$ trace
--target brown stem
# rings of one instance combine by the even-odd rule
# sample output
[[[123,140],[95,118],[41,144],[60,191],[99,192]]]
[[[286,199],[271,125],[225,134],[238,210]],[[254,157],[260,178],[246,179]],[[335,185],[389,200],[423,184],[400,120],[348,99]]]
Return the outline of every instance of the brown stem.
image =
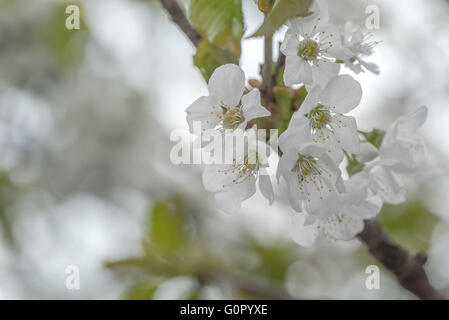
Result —
[[[375,257],[388,269],[395,274],[401,285],[421,299],[430,300],[438,300],[447,298],[431,286],[424,269],[423,265],[426,261],[426,257],[420,254],[412,256],[400,245],[390,238],[385,232],[376,219],[365,221],[365,228],[357,237],[365,243],[368,248],[370,253]]]
[[[272,36],[265,36],[264,41],[264,63],[262,72],[262,76],[265,90],[265,96],[268,102],[273,102],[273,89],[272,64]]]
[[[182,9],[175,0],[160,0],[162,5],[169,14],[174,23],[176,23],[187,36],[191,41],[196,48],[198,46],[202,39],[201,35],[193,28],[188,20],[185,15]]]
[[[279,44],[278,57],[278,59],[275,66],[275,70],[272,79],[273,77],[273,82],[276,83],[278,77],[281,72],[282,68],[284,67],[286,58],[284,54],[280,51],[280,48],[281,44]]]

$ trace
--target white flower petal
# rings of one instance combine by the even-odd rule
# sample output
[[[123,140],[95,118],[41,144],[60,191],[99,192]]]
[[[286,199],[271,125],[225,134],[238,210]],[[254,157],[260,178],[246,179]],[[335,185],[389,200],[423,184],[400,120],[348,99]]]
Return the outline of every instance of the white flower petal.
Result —
[[[378,149],[375,148],[371,143],[367,142],[362,142],[364,143],[360,143],[360,151],[355,156],[356,160],[363,163],[371,161],[375,159],[379,154]]]
[[[331,79],[326,87],[323,91],[321,95],[321,101],[324,105],[334,107],[336,112],[345,113],[349,112],[353,109],[360,103],[362,95],[362,90],[360,84],[349,75],[341,75]]]
[[[201,128],[214,128],[220,121],[218,115],[220,112],[216,99],[214,97],[206,96],[202,96],[192,103],[186,110],[187,115],[186,118],[189,126],[189,130],[193,133],[193,121],[201,121]]]
[[[330,79],[338,74],[340,69],[340,65],[336,63],[324,61],[320,61],[317,66],[314,64],[312,68],[312,76],[314,84],[315,84],[323,88],[327,85]]]
[[[299,40],[295,34],[291,32],[287,32],[285,36],[284,40],[281,46],[280,51],[286,56],[295,56],[298,54],[299,44]]]
[[[304,155],[308,155],[316,158],[320,158],[327,155],[326,154],[327,150],[327,146],[321,144],[317,144],[312,142],[308,143],[300,144],[300,148],[298,148],[299,153],[300,153]]]
[[[311,137],[312,141],[317,144],[322,145],[327,150],[327,155],[331,157],[335,163],[339,163],[343,160],[344,156],[343,152],[341,149],[340,145],[337,140],[333,133],[327,128],[324,128],[320,130],[315,130]]]
[[[425,155],[426,155],[424,143],[420,137],[416,137],[416,139],[412,139],[408,140],[403,139],[399,140],[394,144],[388,147],[381,147],[380,151],[380,155],[383,160],[389,160],[394,161],[393,167],[394,167],[396,171],[407,171],[412,170],[416,168],[425,161]]]
[[[208,87],[210,95],[216,97],[218,101],[228,107],[234,107],[238,105],[245,89],[245,75],[243,71],[239,66],[232,64],[227,64],[217,68],[215,70],[210,78]]]
[[[324,229],[324,233],[332,238],[339,240],[343,240],[347,241],[352,239],[363,230],[364,226],[363,219],[358,217],[342,213],[335,215],[329,217],[321,223],[322,228]]]
[[[352,214],[354,215],[356,214],[360,217],[364,219],[370,219],[376,217],[379,213],[382,207],[382,203],[380,203],[377,201],[371,201],[369,198],[368,200],[364,202],[357,206],[353,206],[352,208],[349,208],[349,210],[352,210]]]
[[[300,57],[296,55],[287,55],[286,60],[284,74],[284,83],[288,86],[292,86],[296,84],[304,83],[308,84],[312,84],[312,72],[311,67],[308,62],[305,61]]]
[[[320,179],[320,182],[316,181],[305,181],[303,184],[304,191],[307,195],[307,199],[304,200],[304,207],[306,212],[317,217],[321,218],[336,214],[340,212],[342,205],[341,201],[335,188],[333,184],[326,179]]]
[[[293,240],[300,245],[304,247],[311,247],[314,243],[318,235],[318,223],[313,224],[305,226],[305,221],[308,213],[297,213],[291,215],[291,231]]]
[[[237,185],[225,192],[218,193],[215,195],[215,199],[219,208],[225,212],[229,213],[233,213],[239,210],[241,207],[242,202],[248,199],[255,194],[256,190],[255,182],[255,178],[252,176],[244,182]]]
[[[292,148],[288,149],[285,149],[282,156],[279,161],[276,174],[278,179],[285,173],[291,172],[298,158],[298,153],[296,149]]]
[[[425,146],[420,136],[416,132],[417,129],[422,126],[427,116],[427,107],[422,107],[411,114],[400,117],[386,132],[379,150],[381,159],[396,162],[395,169],[400,170],[409,170],[414,169],[425,160]]]
[[[374,63],[367,62],[361,59],[358,59],[360,65],[364,67],[369,71],[377,75],[381,74],[380,73],[378,65]],[[361,67],[360,69],[362,69]]]
[[[258,118],[270,116],[271,114],[267,109],[262,106],[260,102],[261,98],[260,97],[260,93],[258,89],[253,89],[247,94],[243,96],[242,101],[242,110],[244,114],[245,120],[247,122],[253,119]]]
[[[312,69],[311,65],[307,62],[303,60],[303,62],[299,71],[300,73],[300,83],[313,85],[313,78]]]
[[[289,202],[292,208],[297,212],[302,212],[302,201],[303,201],[302,197],[299,193],[298,186],[298,181],[296,176],[297,175],[291,172],[284,173],[284,175],[283,176],[287,183],[288,194],[287,192]]]
[[[356,154],[360,152],[360,141],[358,135],[356,121],[354,117],[346,116],[341,116],[337,114],[332,117],[332,121],[330,125],[332,128],[339,144],[340,144],[343,149],[352,154]]]
[[[273,188],[270,177],[269,175],[261,174],[259,174],[259,187],[262,194],[265,198],[269,200],[269,204],[271,205],[273,203],[274,199],[274,193]]]
[[[295,119],[296,117],[300,117],[304,118],[304,115],[316,107],[319,101],[319,97],[321,93],[321,88],[317,86],[315,86],[309,90],[308,89],[308,93],[306,97],[301,105],[300,109],[293,114],[292,119]]]
[[[286,150],[290,148],[296,148],[300,145],[311,141],[311,131],[307,120],[303,117],[302,121],[300,117],[295,121],[292,119],[287,130],[283,132],[279,138],[279,146],[282,151]]]
[[[383,201],[392,204],[399,204],[405,201],[406,191],[389,170],[381,166],[376,166],[371,169],[370,173],[371,181],[370,188],[374,190],[376,194],[377,194],[381,197]]]
[[[206,190],[213,192],[222,192],[234,187],[233,181],[237,179],[239,175],[239,171],[234,169],[234,165],[221,165],[223,164],[218,165],[212,164],[205,167],[203,174],[203,184]]]
[[[425,121],[427,117],[427,107],[423,106],[416,110],[412,113],[399,118],[393,125],[397,127],[397,133],[399,136],[403,135],[407,135],[413,133],[422,126]]]
[[[324,177],[329,180],[332,184],[332,185],[336,185],[338,181],[341,176],[341,170],[337,167],[338,162],[334,162],[332,158],[328,155],[328,151],[327,153],[321,155],[317,161],[317,163],[323,172],[325,173]]]

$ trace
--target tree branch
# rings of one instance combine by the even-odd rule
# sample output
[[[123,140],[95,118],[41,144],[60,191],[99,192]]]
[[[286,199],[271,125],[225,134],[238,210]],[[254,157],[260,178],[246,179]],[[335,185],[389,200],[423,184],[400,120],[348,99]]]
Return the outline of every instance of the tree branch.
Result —
[[[202,39],[201,35],[193,28],[188,20],[185,15],[182,9],[175,0],[160,0],[161,4],[171,17],[172,21],[178,25],[180,29],[184,32],[196,48],[198,46]]]
[[[365,243],[368,248],[370,253],[375,257],[388,269],[393,272],[402,286],[413,293],[421,299],[430,300],[439,300],[446,299],[446,297],[433,288],[429,282],[423,266],[426,261],[426,257],[420,254],[412,256],[401,246],[389,237],[376,219],[365,221],[365,228],[357,237]]]
[[[365,243],[368,248],[370,253],[375,257],[388,269],[395,274],[402,286],[413,293],[421,299],[445,299],[447,298],[432,287],[422,266],[426,261],[426,256],[419,254],[415,256],[410,256],[406,250],[387,235],[376,219],[365,221],[365,229],[357,236],[361,241]],[[285,63],[285,57],[281,52],[273,75],[271,71],[272,57],[272,37],[267,37],[264,41],[264,47],[265,59],[262,74],[263,79],[266,90],[266,97],[271,102],[273,98],[273,85],[282,67]],[[187,36],[196,48],[202,40],[201,35],[192,27],[181,8],[175,0],[159,0],[172,19]],[[265,295],[267,290],[258,286],[248,285],[245,289],[259,294],[264,293]],[[273,293],[272,298],[282,298],[286,299],[291,298],[283,292],[274,294]]]

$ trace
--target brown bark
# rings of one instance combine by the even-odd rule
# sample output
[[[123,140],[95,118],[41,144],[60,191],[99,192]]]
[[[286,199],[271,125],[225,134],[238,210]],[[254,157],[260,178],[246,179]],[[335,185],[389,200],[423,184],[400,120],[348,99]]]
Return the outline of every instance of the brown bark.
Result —
[[[175,0],[160,0],[161,4],[171,17],[172,21],[178,25],[179,27],[187,36],[196,48],[198,46],[202,39],[201,35],[193,28],[184,13],[182,9]]]
[[[435,300],[445,299],[445,296],[440,293],[431,286],[428,279],[423,266],[426,261],[426,257],[420,254],[412,256],[400,245],[390,238],[385,232],[376,219],[365,221],[365,228],[357,237],[366,244],[370,253],[395,275],[402,286],[416,295],[419,299]]]

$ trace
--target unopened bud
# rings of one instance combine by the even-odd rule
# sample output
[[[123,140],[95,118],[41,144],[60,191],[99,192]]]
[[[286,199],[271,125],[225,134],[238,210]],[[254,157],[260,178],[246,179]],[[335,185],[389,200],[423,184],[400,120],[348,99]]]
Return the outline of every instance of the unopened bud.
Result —
[[[275,0],[258,0],[258,2],[257,2],[259,10],[266,14],[270,12],[272,9],[275,3]]]

